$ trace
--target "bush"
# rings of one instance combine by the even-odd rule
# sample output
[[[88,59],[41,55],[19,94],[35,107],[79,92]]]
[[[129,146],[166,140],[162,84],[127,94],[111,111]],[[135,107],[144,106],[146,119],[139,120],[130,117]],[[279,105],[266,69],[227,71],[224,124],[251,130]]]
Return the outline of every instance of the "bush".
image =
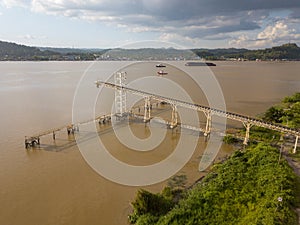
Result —
[[[223,138],[223,142],[227,144],[234,144],[239,142],[239,140],[233,136],[231,135],[227,135]]]
[[[133,224],[133,223],[137,223],[139,220],[139,224],[142,224],[142,222],[145,218],[149,222],[150,220],[153,221],[159,216],[166,214],[173,206],[172,196],[171,193],[167,189],[163,191],[164,195],[162,194],[154,194],[150,192],[143,189],[142,189],[138,191],[138,192],[134,202],[132,204],[134,211],[129,217],[129,222]],[[144,219],[139,218],[141,217],[142,215]]]
[[[204,224],[232,224],[236,225],[253,224],[262,224],[266,225],[277,224],[298,224],[296,215],[293,209],[296,203],[295,190],[296,182],[296,178],[292,170],[285,160],[278,161],[279,157],[278,150],[266,144],[259,144],[242,152],[237,152],[230,157],[227,161],[217,166],[198,184],[190,191],[187,192],[186,197],[179,202],[175,207],[166,214],[167,207],[159,208],[156,203],[147,212],[143,210],[136,224],[147,224],[168,225],[195,224],[199,225]],[[156,196],[154,201],[161,201]],[[154,208],[157,207],[158,213]],[[150,213],[151,217],[146,214]],[[283,201],[279,201],[280,197]]]

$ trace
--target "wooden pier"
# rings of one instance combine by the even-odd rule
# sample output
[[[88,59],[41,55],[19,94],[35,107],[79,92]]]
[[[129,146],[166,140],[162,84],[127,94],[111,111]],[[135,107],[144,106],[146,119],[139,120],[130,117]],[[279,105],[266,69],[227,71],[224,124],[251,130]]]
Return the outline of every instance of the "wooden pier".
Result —
[[[98,124],[104,124],[111,121],[111,119],[112,115],[102,115],[104,116],[99,116],[94,119],[92,119],[80,122],[76,124],[69,124],[56,128],[41,132],[34,135],[29,136],[25,136],[25,148],[27,149],[35,146],[40,145],[41,141],[41,137],[52,134],[52,137],[54,141],[56,138],[56,133],[63,130],[66,130],[68,135],[72,135],[76,132],[79,132],[79,125],[85,124],[90,122],[97,121],[100,123]]]
[[[57,139],[56,138],[56,133],[65,130],[67,131],[67,135],[72,135],[77,132],[79,132],[79,126],[85,124],[96,121],[101,125],[102,124],[106,124],[111,122],[113,116],[115,116],[117,120],[122,120],[122,116],[115,114],[107,114],[109,115],[105,115],[97,116],[96,118],[83,121],[80,122],[75,124],[69,124],[56,128],[48,130],[29,136],[25,136],[25,148],[28,149],[32,147],[39,146],[41,142],[41,138],[44,136],[53,134],[52,135],[53,140]],[[151,118],[150,118],[146,121],[144,119],[144,114],[141,114],[141,110],[142,106],[136,106],[138,107],[133,107],[131,111],[124,114],[123,116],[128,117],[126,116],[140,120],[144,122],[149,122]],[[153,105],[157,107],[158,107],[160,103],[158,102],[152,102],[152,104],[150,104],[151,110]]]

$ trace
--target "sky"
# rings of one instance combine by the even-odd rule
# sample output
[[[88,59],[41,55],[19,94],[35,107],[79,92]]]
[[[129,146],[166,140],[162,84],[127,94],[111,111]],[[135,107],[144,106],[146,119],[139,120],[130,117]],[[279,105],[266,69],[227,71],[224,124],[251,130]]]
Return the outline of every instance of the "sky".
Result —
[[[32,46],[49,47],[88,48],[112,48],[121,47],[125,48],[146,47],[208,48],[227,48],[231,47],[256,49],[270,47],[291,42],[300,45],[300,0],[88,0],[84,1],[80,0],[0,0],[0,40]]]

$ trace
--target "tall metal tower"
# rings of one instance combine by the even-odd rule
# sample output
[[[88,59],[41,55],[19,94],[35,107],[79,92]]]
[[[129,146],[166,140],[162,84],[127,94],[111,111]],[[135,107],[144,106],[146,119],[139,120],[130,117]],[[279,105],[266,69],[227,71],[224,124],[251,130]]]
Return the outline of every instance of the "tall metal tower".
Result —
[[[117,117],[121,118],[125,116],[126,114],[126,91],[122,89],[116,89],[115,92],[115,112]],[[115,84],[122,87],[125,86],[126,74],[126,72],[116,72],[114,76]]]

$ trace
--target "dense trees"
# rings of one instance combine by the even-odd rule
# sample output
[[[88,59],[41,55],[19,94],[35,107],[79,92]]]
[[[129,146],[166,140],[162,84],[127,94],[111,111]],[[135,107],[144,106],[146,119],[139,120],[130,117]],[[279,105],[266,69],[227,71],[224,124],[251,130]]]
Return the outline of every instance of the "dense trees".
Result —
[[[38,48],[21,45],[16,45],[18,44],[5,42],[0,41],[0,60],[42,60],[52,55],[57,55],[53,52],[49,51],[40,51]]]
[[[95,60],[98,56],[103,54],[106,51],[102,50],[97,51],[93,49],[89,50],[81,49],[63,49],[59,50],[59,48],[45,48],[31,47],[23,45],[19,45],[14,43],[4,42],[0,41],[0,61],[25,61],[29,60],[32,61],[55,60]]]
[[[264,119],[271,122],[277,123],[281,123],[292,128],[300,128],[300,93],[296,93],[296,94],[287,97],[283,99],[282,103],[276,106],[274,106],[268,109],[265,114],[263,118]]]
[[[230,58],[242,58],[250,60],[262,59],[263,60],[272,60],[276,59],[283,60],[300,60],[300,48],[295,44],[286,44],[268,49],[254,50],[230,48],[226,49],[186,49],[162,48],[124,49],[84,49],[62,48],[30,47],[13,43],[5,42],[0,41],[0,60],[97,60],[95,59],[104,60],[181,60],[185,59],[188,60],[202,58],[209,60],[222,60]]]
[[[172,205],[171,195],[166,195],[169,197],[161,197],[165,194],[154,194],[144,191],[139,192],[136,200],[133,204],[135,215],[135,224],[157,224],[161,225],[182,224],[227,224],[241,225],[248,224],[297,224],[297,217],[293,209],[296,203],[295,191],[296,181],[294,173],[285,160],[279,160],[279,154],[278,150],[265,144],[260,144],[242,152],[238,151],[222,164],[217,164],[207,176],[190,191],[187,191],[186,195],[178,204]],[[166,213],[166,209],[173,207],[170,211]]]
[[[169,211],[171,210],[174,205],[173,196],[171,189],[168,187],[166,188],[165,188],[161,194],[154,194],[143,189],[139,190],[137,194],[136,199],[132,204],[134,208],[134,213],[128,217],[131,223],[141,224],[145,224],[146,225],[156,223],[159,218],[159,217],[164,215]]]
[[[279,46],[266,49],[253,50],[241,49],[232,49],[234,48],[226,49],[194,49],[193,51],[198,55],[201,57],[208,59],[214,59],[237,58],[243,58],[249,60],[254,60],[258,59],[265,60],[273,60],[277,59],[282,60],[300,60],[300,49],[297,45],[293,43],[288,43],[290,44],[286,44]]]

